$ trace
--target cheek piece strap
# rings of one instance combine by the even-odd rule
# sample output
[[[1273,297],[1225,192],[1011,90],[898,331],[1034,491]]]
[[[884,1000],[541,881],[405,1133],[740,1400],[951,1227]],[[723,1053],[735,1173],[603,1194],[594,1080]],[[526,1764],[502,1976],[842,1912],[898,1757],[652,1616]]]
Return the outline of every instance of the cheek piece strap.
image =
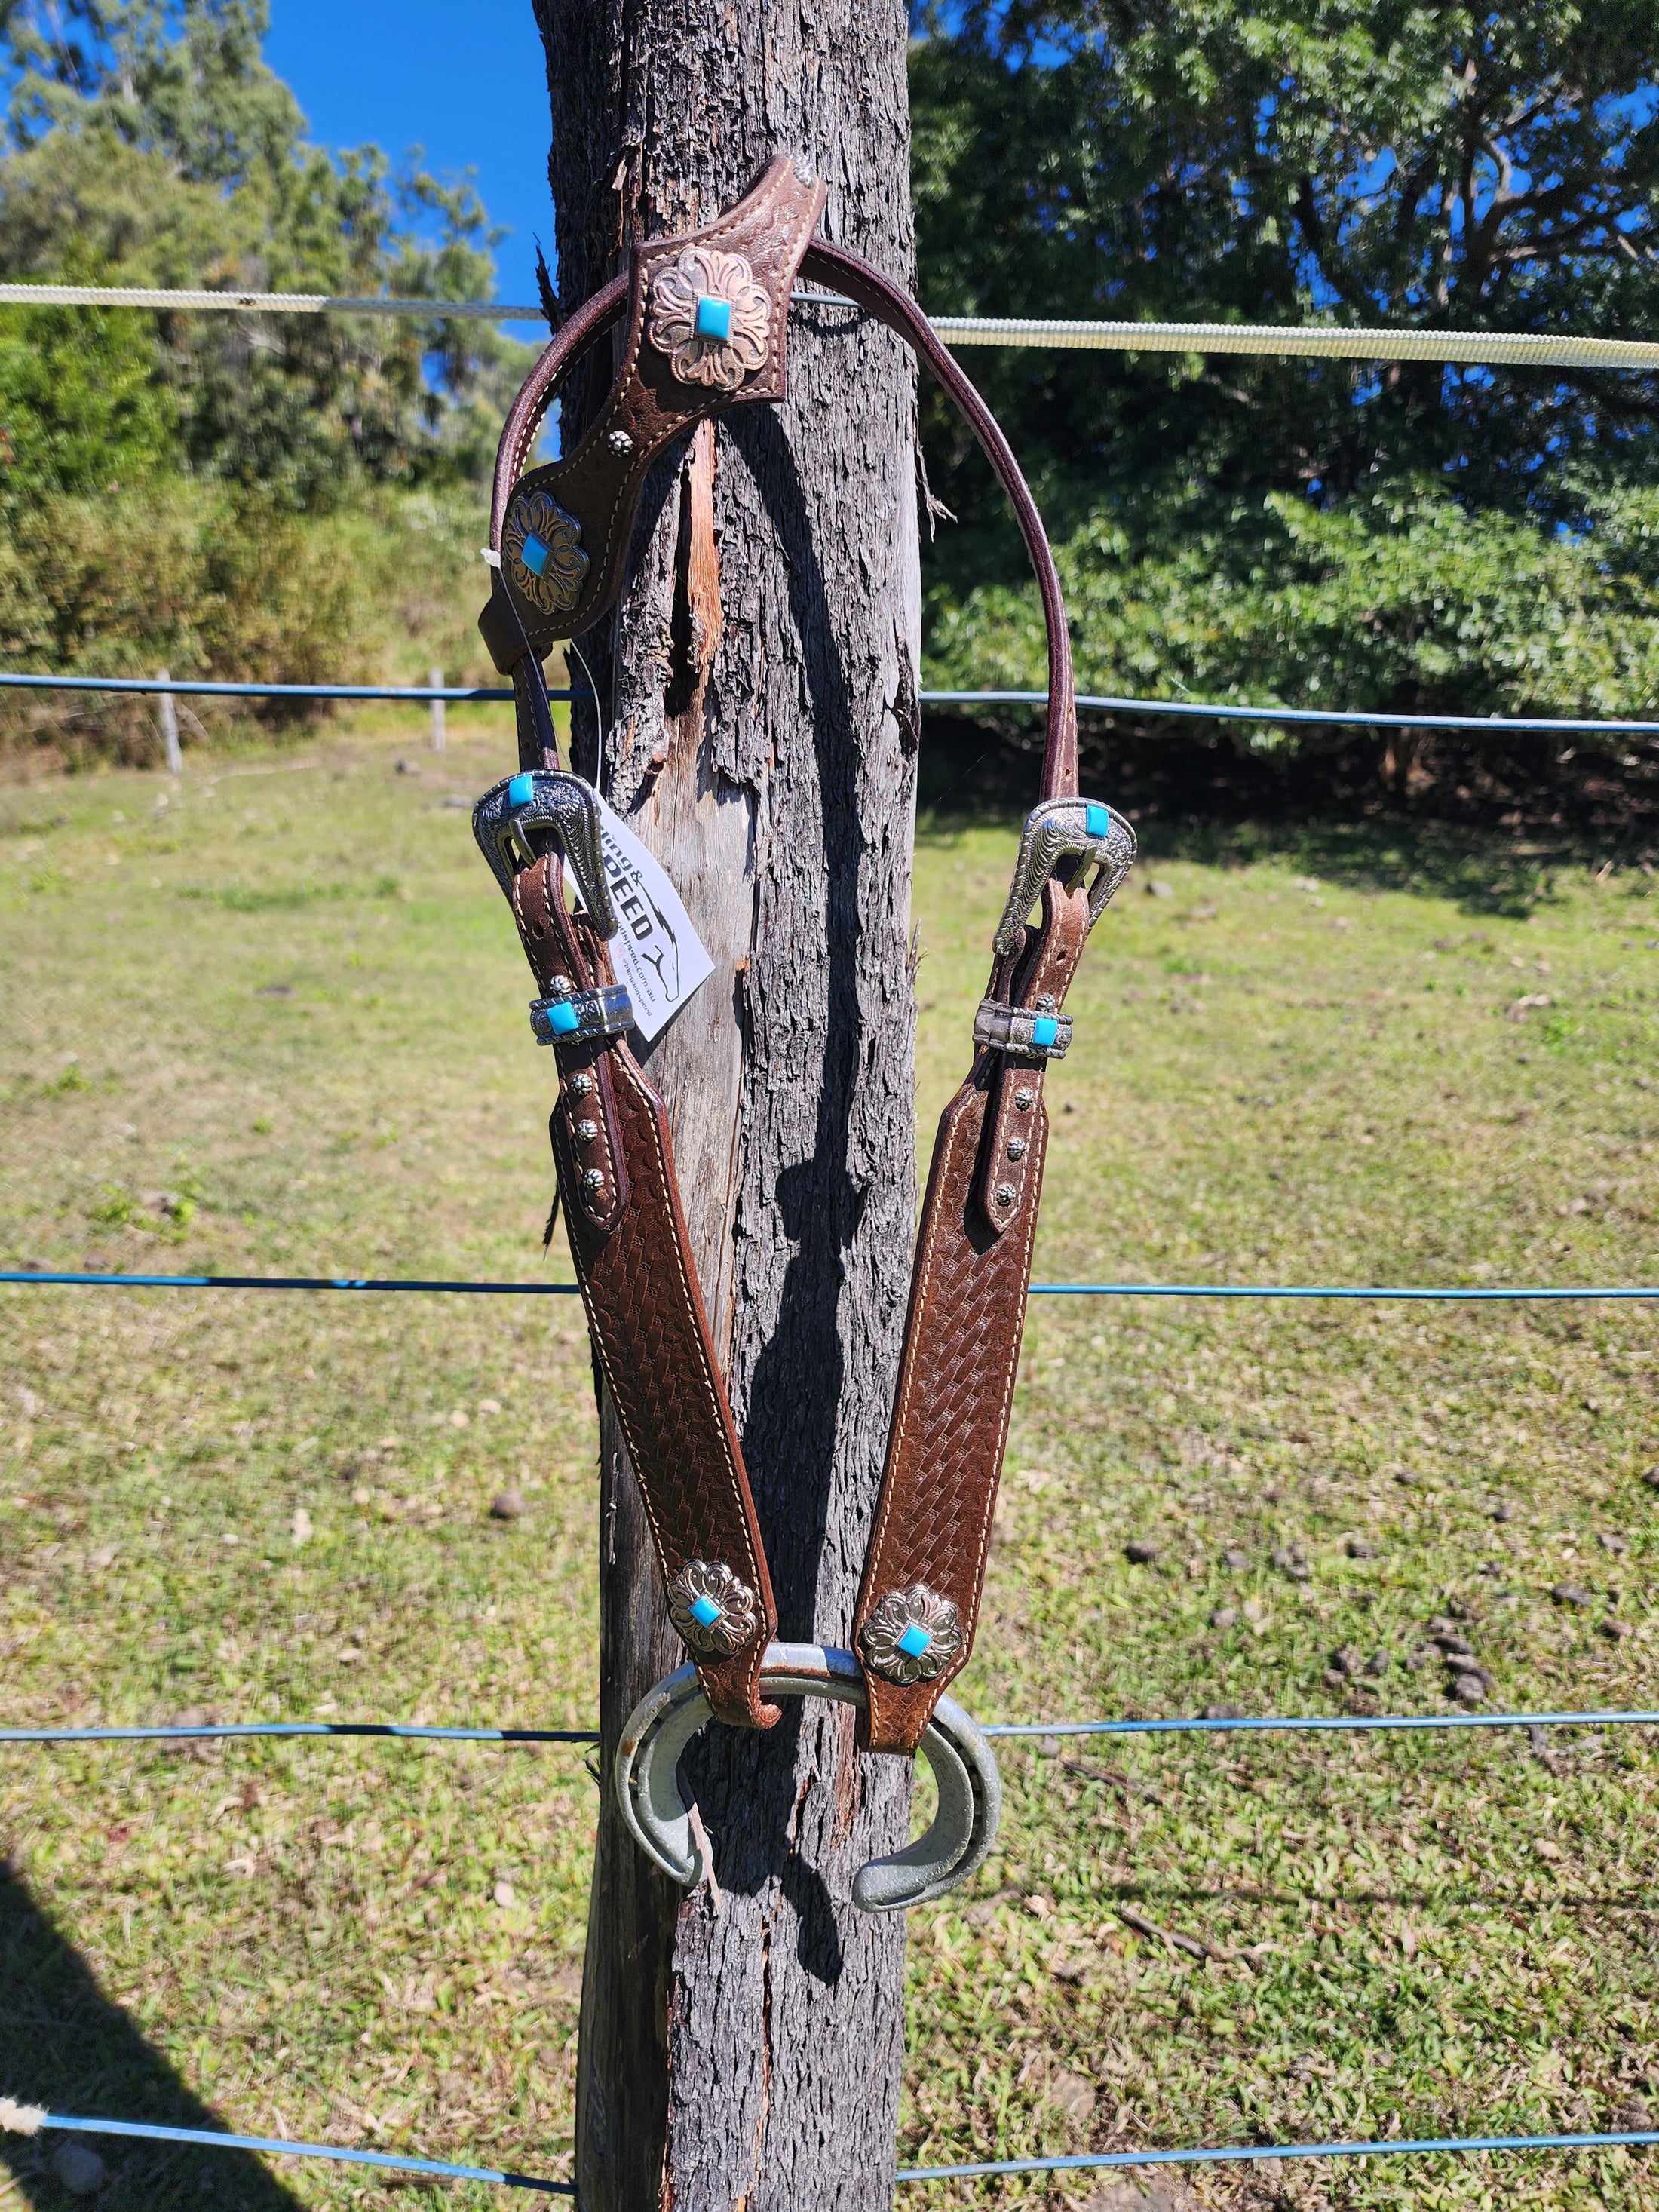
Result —
[[[634,247],[629,267],[570,315],[519,393],[501,440],[491,504],[492,589],[479,629],[514,692],[520,766],[478,802],[474,833],[510,904],[538,988],[532,1030],[554,1053],[560,1087],[549,1131],[591,1334],[642,1491],[671,1617],[691,1660],[644,1700],[625,1730],[614,1778],[628,1825],[656,1863],[690,1885],[708,1872],[706,1844],[678,1797],[678,1751],[707,1717],[764,1729],[779,1717],[770,1695],[816,1695],[856,1705],[863,1749],[928,1758],[939,1784],[939,1817],[921,1842],[859,1876],[854,1900],[872,1911],[898,1909],[960,1881],[989,1851],[1000,1799],[994,1759],[969,1717],[943,1694],[971,1652],[1018,1359],[1048,1130],[1043,1074],[1071,1042],[1064,999],[1091,927],[1133,860],[1134,833],[1115,809],[1079,796],[1073,674],[1060,582],[1039,515],[1000,427],[908,294],[859,257],[816,237],[826,192],[804,161],[778,158],[740,203],[704,229]],[[783,398],[789,295],[801,278],[850,300],[905,340],[957,405],[1007,493],[1039,582],[1048,646],[1048,710],[1040,798],[1025,824],[973,1036],[973,1063],[939,1123],[927,1189],[881,1491],[848,1653],[781,1644],[763,1543],[690,1249],[665,1111],[624,1041],[633,1017],[605,949],[616,929],[592,789],[561,766],[541,662],[552,646],[591,627],[619,597],[638,503],[652,463],[700,422],[736,406]],[[622,333],[610,396],[572,452],[526,471],[540,425],[569,369],[598,341]]]

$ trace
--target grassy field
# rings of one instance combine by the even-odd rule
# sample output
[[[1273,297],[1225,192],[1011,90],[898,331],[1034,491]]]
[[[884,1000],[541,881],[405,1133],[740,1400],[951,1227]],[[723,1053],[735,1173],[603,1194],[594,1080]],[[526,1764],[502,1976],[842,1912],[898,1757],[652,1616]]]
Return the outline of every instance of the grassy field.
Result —
[[[1597,1734],[1048,1740],[1007,1749],[1005,1842],[974,1891],[913,1918],[907,2162],[1150,2144],[1628,2127],[1659,2111],[1659,1740],[1636,1729]],[[548,1195],[545,1073],[526,1035],[524,969],[465,811],[508,750],[483,714],[453,716],[447,756],[345,732],[289,755],[192,760],[182,793],[125,774],[0,793],[0,1259],[6,1267],[537,1278]],[[1659,1498],[1653,1307],[1303,1305],[1054,1297],[1033,1307],[981,1644],[961,1694],[986,1719],[1177,1712],[1460,1710],[1446,1640],[1492,1710],[1657,1704]],[[1650,872],[1375,827],[1165,833],[1100,928],[1073,1001],[1079,1042],[1052,1081],[1055,1128],[1036,1273],[1048,1280],[1659,1283],[1659,884]],[[583,1726],[593,1712],[593,1413],[576,1302],[16,1290],[0,1293],[0,1723],[328,1715]],[[593,1785],[578,1751],[335,1745],[0,1752],[0,2094],[72,2109],[337,2140],[565,2173]],[[1650,2156],[1218,2169],[1158,2185],[1166,2203],[1659,2208]],[[1006,828],[928,830],[918,850],[923,1131],[958,1075],[1012,847]],[[110,2207],[343,2207],[392,2198],[357,2173],[106,2146]],[[1082,2177],[902,2193],[907,2206],[1089,2199]],[[34,2145],[0,2139],[0,2204],[70,2204]]]

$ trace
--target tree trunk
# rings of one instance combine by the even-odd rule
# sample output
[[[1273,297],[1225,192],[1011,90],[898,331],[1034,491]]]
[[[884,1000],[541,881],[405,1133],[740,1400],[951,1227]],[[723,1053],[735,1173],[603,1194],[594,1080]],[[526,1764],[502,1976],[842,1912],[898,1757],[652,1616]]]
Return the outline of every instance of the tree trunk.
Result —
[[[580,642],[604,707],[580,754],[678,883],[717,969],[645,1063],[667,1102],[701,1282],[730,1385],[787,1638],[845,1644],[878,1482],[904,1314],[915,1214],[912,978],[908,937],[919,614],[913,367],[898,340],[845,309],[792,313],[787,404],[736,409],[661,464],[643,508],[627,589],[614,617]],[[647,1868],[616,1815],[608,1773],[620,1726],[640,1694],[684,1656],[668,1626],[635,1485],[614,1419],[602,1401],[601,1607],[605,1786],[592,1898],[578,2087],[577,2181],[587,2212],[873,2211],[890,2203],[902,2039],[903,1926],[860,1915],[848,1901],[856,1868],[905,1839],[908,1768],[856,1755],[848,1708],[793,1702],[768,1735],[711,1727],[688,1759],[721,1888],[687,1899]],[[561,302],[568,309],[620,268],[629,243],[710,221],[780,152],[805,153],[830,185],[827,230],[908,283],[913,274],[903,9],[830,0],[816,12],[684,0],[535,0],[549,62]],[[566,401],[567,436],[603,396],[608,359]]]

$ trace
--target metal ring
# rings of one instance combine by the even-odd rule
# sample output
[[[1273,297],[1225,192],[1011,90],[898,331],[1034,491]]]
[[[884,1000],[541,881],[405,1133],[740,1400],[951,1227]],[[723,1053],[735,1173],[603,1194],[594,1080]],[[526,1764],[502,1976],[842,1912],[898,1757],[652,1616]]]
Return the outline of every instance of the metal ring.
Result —
[[[1001,1779],[989,1745],[969,1715],[948,1697],[940,1699],[921,1745],[934,1778],[939,1800],[934,1821],[923,1836],[898,1853],[868,1863],[854,1880],[853,1903],[868,1913],[896,1911],[939,1898],[979,1869],[993,1849],[1001,1810]],[[684,1749],[711,1716],[694,1667],[686,1665],[663,1679],[641,1700],[623,1729],[612,1770],[619,1807],[635,1839],[656,1865],[688,1889],[700,1887],[712,1871],[707,1839],[678,1780],[678,1765]],[[765,1696],[810,1695],[863,1707],[868,1696],[857,1660],[844,1650],[775,1642],[767,1645],[759,1684]]]

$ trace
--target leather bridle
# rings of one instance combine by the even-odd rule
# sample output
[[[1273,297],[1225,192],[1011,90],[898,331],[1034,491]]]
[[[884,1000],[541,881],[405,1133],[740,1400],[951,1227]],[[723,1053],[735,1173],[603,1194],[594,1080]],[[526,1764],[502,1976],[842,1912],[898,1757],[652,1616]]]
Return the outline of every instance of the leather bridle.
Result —
[[[1039,515],[1001,428],[910,297],[858,256],[814,237],[826,194],[803,164],[780,158],[738,205],[704,230],[635,247],[630,267],[571,313],[520,392],[500,442],[491,514],[492,592],[479,627],[515,692],[520,769],[480,800],[474,827],[512,908],[539,990],[532,1026],[554,1048],[562,1088],[549,1124],[569,1237],[596,1350],[641,1486],[673,1621],[690,1652],[702,1699],[724,1722],[766,1728],[779,1717],[764,1692],[822,1680],[860,1704],[863,1748],[914,1753],[972,1646],[1018,1358],[1047,1137],[1043,1073],[1070,1042],[1063,1002],[1091,925],[1131,864],[1135,839],[1119,814],[1079,795],[1073,678],[1060,582]],[[816,1675],[793,1646],[773,1646],[777,1617],[758,1523],[690,1249],[665,1112],[623,1040],[632,1017],[605,951],[614,928],[591,788],[561,769],[539,655],[592,624],[619,596],[637,504],[652,462],[697,422],[734,404],[782,398],[788,301],[798,277],[828,287],[898,333],[937,378],[969,423],[1009,496],[1039,582],[1048,647],[1048,707],[1040,802],[1026,823],[966,1079],[941,1118],[927,1188],[882,1488],[854,1620],[854,1657],[830,1653]],[[552,398],[580,356],[628,319],[611,396],[568,456],[521,474]],[[629,1813],[642,1842],[685,1880],[688,1865]],[[566,905],[567,867],[580,902]]]

